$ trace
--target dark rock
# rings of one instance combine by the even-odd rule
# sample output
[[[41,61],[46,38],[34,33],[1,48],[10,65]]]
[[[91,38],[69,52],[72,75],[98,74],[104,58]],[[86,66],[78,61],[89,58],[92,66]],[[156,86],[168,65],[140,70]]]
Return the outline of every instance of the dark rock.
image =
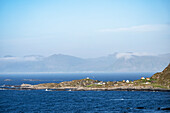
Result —
[[[146,109],[143,107],[137,107],[134,109]]]
[[[170,110],[170,108],[159,108],[162,110]]]

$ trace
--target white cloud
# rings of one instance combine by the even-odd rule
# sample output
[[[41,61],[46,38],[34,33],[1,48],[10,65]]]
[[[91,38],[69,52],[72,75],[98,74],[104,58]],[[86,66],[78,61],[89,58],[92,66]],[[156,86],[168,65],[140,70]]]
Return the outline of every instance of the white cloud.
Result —
[[[40,60],[40,58],[34,57],[2,57],[1,56],[0,61],[35,61]]]
[[[137,26],[127,27],[121,28],[107,29],[103,29],[99,31],[101,32],[150,32],[155,31],[155,32],[159,31],[166,32],[170,32],[170,25],[166,24],[157,24],[155,25],[143,25]]]
[[[134,52],[128,52],[126,53],[117,53],[116,56],[117,59],[122,58],[129,59],[133,57],[134,56],[154,56],[154,54],[148,53],[142,52],[144,53],[140,52],[142,53],[136,52],[132,53]]]

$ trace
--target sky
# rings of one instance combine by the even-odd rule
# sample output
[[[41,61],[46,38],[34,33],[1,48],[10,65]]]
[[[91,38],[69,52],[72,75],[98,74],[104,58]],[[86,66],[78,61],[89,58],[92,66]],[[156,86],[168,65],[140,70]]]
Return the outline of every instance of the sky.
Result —
[[[39,55],[48,56],[54,54],[63,54],[86,58],[98,57],[103,56],[117,52],[132,52],[154,54],[159,54],[170,53],[170,45],[169,47],[170,39],[170,0],[14,0],[0,0],[0,56],[9,55],[17,56],[32,55]]]

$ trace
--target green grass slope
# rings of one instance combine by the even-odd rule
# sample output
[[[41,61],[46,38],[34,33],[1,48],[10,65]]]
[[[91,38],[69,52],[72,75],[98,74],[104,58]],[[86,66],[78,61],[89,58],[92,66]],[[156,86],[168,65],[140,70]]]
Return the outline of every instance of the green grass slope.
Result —
[[[158,84],[165,87],[170,88],[170,63],[163,71],[155,74],[151,77],[151,79],[155,79],[157,84]]]

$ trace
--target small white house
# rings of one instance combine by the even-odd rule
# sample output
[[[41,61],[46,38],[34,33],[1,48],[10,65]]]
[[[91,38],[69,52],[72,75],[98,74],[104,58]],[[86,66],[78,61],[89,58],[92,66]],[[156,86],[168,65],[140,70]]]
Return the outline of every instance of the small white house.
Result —
[[[94,84],[101,85],[105,85],[107,83],[105,83],[101,81],[101,82],[96,83]]]
[[[103,84],[100,82],[96,84],[101,85]]]
[[[129,83],[129,80],[126,80],[126,83]]]
[[[89,77],[85,78],[88,79],[89,79]]]
[[[146,82],[145,84],[152,84],[150,82]]]

